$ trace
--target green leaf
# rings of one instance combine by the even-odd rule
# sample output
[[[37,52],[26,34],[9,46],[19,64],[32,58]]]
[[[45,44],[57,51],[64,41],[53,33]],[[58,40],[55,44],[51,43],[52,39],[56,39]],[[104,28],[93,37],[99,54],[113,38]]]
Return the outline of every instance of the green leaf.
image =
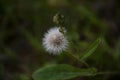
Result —
[[[83,55],[81,58],[81,60],[85,60],[86,59],[91,55],[93,54],[93,53],[96,49],[100,43],[101,42],[101,38],[99,38],[94,42],[93,43]]]
[[[120,58],[120,39],[118,39],[118,41],[116,45],[116,50],[114,56],[116,60],[119,60]]]
[[[31,46],[32,44],[32,47],[39,51],[42,50],[42,46],[40,46],[40,43],[37,38],[30,33],[26,30],[24,29],[20,29],[22,34],[26,37],[30,44]]]
[[[83,69],[76,68],[70,65],[64,64],[57,64],[59,65],[55,64],[57,65],[50,65],[42,68],[33,73],[32,77],[33,77],[34,80],[64,80],[74,78],[80,76],[94,76],[96,72],[96,69],[95,68]]]

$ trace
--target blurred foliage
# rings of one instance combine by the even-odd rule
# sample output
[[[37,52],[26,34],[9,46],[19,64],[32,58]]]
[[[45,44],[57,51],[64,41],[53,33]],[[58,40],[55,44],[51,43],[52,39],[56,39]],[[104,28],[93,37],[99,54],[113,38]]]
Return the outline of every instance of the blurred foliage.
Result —
[[[99,37],[102,36],[103,38],[102,42],[95,52],[91,56],[90,55],[86,61],[91,67],[96,67],[99,71],[120,72],[120,17],[120,5],[119,7],[120,0],[0,0],[0,80],[32,80],[31,76],[34,71],[40,67],[42,67],[46,65],[57,64],[55,63],[62,64],[69,64],[76,67],[81,67],[81,63],[77,62],[77,61],[72,59],[71,57],[64,54],[65,52],[58,56],[50,55],[44,50],[42,46],[42,42],[43,34],[50,28],[56,26],[53,22],[52,19],[54,15],[58,12],[62,13],[65,17],[65,26],[67,30],[67,34],[70,44],[70,52],[77,56],[83,55],[84,53],[94,40],[95,40]],[[93,77],[80,77],[72,79],[73,80],[119,80],[120,78],[120,74],[103,74],[105,75],[100,75]]]

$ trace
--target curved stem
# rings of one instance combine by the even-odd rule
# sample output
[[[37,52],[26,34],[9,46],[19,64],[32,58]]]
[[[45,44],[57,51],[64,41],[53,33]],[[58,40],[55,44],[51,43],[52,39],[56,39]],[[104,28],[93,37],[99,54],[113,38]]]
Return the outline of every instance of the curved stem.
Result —
[[[89,66],[86,62],[81,60],[76,56],[72,54],[69,52],[68,53],[68,54],[78,61],[84,65],[84,66],[89,67]]]

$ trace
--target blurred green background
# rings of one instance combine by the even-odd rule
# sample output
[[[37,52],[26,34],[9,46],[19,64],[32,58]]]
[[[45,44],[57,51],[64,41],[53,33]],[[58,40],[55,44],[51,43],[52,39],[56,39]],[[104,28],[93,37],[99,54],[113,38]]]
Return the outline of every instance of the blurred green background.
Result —
[[[69,40],[73,44],[70,44],[70,51],[75,55],[82,55],[86,50],[91,43],[95,41],[98,37],[102,36],[103,37],[102,42],[93,55],[90,56],[86,61],[89,65],[95,67],[100,71],[120,72],[120,4],[120,0],[0,0],[0,80],[32,80],[31,76],[34,71],[40,67],[42,67],[46,65],[55,64],[60,64],[64,63],[72,65],[76,67],[80,67],[80,63],[71,59],[70,57],[63,54],[56,56],[48,54],[43,48],[42,43],[42,38],[44,37],[44,33],[50,28],[56,26],[53,22],[52,18],[57,12],[61,12],[65,17],[65,26],[67,30],[67,36]],[[71,80],[120,80],[120,74],[104,74],[106,75],[101,75],[93,77],[79,77]]]

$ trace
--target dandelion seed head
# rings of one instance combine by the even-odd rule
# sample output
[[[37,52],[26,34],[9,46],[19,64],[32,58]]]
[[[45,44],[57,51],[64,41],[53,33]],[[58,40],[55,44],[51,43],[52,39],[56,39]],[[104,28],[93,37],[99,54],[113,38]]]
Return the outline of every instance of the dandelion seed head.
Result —
[[[43,45],[47,51],[51,53],[52,54],[56,54],[54,55],[61,54],[59,53],[67,49],[68,43],[67,39],[66,38],[63,33],[58,30],[61,28],[57,27],[54,27],[56,28],[52,28],[49,30],[48,31],[44,36],[43,41]]]

